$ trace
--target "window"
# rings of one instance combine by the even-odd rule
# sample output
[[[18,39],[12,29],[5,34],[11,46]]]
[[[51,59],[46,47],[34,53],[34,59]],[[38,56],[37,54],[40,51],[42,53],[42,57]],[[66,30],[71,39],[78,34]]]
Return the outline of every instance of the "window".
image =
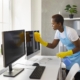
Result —
[[[10,21],[10,11],[11,13],[10,6],[10,0],[0,0],[0,48],[1,50],[2,38],[2,31],[10,30],[11,29],[10,24],[11,26]]]

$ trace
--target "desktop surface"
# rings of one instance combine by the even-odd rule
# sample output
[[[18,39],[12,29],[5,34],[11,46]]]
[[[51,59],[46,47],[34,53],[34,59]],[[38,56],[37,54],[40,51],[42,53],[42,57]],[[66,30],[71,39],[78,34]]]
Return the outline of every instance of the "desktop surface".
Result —
[[[40,60],[43,58],[50,58],[51,57],[53,58],[53,61],[50,62],[50,63],[47,63],[47,64],[40,64],[40,65],[43,65],[46,66],[46,69],[44,71],[43,75],[42,75],[41,80],[57,80],[58,74],[60,68],[61,60],[58,58],[57,57],[47,56],[47,57],[46,56],[36,56],[32,58],[31,60],[34,60],[34,62],[32,62],[32,64],[35,63],[35,60],[38,60],[36,61],[37,62],[39,63]],[[13,80],[32,80],[29,77],[36,67],[35,66],[31,66],[31,65],[29,67],[28,62],[24,57],[24,60],[23,59],[21,61],[18,61],[19,64],[16,64],[13,68],[15,67],[18,67],[19,68],[20,67],[20,68],[24,68],[24,71],[15,77],[16,77],[12,78],[11,77],[4,77],[3,74],[0,75],[0,79],[2,80],[3,79],[3,80],[12,80],[13,79]],[[36,80],[35,78],[34,80]],[[25,63],[22,63],[25,62]],[[37,58],[39,58],[37,59]],[[25,64],[23,65],[23,64]],[[23,61],[22,61],[23,60]],[[21,61],[22,61],[22,62]],[[21,62],[21,63],[20,62]],[[27,62],[27,63],[26,63]],[[26,63],[26,64],[25,63]]]

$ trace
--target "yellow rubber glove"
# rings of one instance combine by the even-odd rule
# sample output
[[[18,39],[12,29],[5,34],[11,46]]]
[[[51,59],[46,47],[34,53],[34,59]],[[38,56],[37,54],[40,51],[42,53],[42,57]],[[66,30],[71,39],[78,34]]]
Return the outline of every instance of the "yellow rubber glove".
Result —
[[[73,52],[72,50],[68,50],[70,51],[62,52],[59,53],[55,56],[62,58],[69,56],[70,56],[74,53]]]
[[[40,42],[42,45],[46,47],[48,44],[46,41],[42,40],[41,36],[40,38],[40,33],[38,32],[34,32],[34,37],[36,42]]]
[[[38,32],[34,32],[34,37],[36,42],[40,42],[40,34]]]

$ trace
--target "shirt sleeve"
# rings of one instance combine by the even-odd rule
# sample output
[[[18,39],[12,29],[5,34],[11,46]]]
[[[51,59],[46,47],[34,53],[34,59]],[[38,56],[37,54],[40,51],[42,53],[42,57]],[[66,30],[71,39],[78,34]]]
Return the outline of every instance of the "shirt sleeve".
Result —
[[[73,30],[70,30],[68,35],[71,41],[75,41],[78,40],[79,37],[76,30],[72,29]]]
[[[54,37],[54,39],[59,39],[58,34],[59,34],[57,30]]]

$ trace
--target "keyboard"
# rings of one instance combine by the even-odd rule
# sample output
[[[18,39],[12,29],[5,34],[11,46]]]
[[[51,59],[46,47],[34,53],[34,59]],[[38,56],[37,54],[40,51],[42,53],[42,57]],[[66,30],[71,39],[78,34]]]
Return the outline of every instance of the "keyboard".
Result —
[[[34,70],[30,76],[31,79],[40,79],[45,69],[45,66],[37,66]]]

